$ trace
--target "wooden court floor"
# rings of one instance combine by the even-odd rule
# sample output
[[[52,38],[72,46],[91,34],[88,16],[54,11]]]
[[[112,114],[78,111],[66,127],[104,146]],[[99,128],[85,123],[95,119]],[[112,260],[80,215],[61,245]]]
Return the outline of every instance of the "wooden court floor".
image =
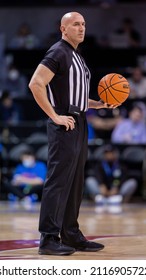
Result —
[[[92,253],[76,252],[72,255],[68,256],[46,256],[38,255],[39,237],[38,228],[38,224],[40,204],[35,204],[29,209],[25,209],[22,205],[5,202],[0,202],[0,260],[11,259],[43,259],[54,260],[58,259],[67,260],[126,260],[142,260],[146,260],[146,203],[134,204],[136,203],[124,204],[120,207],[114,206],[97,207],[92,204],[87,202],[83,202],[80,211],[79,221],[81,229],[87,238],[101,243],[105,245],[105,248],[101,251]]]

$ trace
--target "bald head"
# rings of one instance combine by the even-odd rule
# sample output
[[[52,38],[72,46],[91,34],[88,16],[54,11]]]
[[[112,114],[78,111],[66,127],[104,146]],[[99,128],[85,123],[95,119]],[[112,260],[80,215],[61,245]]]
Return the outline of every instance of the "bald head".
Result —
[[[78,17],[82,17],[83,19],[83,17],[80,13],[76,12],[70,12],[66,13],[62,18],[61,21],[61,25],[66,25],[76,18]]]

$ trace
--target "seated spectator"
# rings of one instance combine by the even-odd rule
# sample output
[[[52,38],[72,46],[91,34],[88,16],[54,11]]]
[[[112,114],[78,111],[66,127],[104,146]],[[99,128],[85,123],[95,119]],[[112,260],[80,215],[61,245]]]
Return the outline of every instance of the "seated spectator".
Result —
[[[130,93],[129,98],[134,99],[139,99],[146,98],[146,77],[145,77],[143,72],[141,68],[139,67],[135,67],[132,72],[131,76],[127,79],[129,83],[130,87]]]
[[[146,130],[145,113],[142,107],[137,103],[138,104],[134,104],[133,108],[131,109],[129,113],[129,117],[122,120],[116,125],[112,132],[111,139],[111,140],[113,143],[132,144],[146,144]]]
[[[116,125],[122,118],[122,111],[121,114],[118,108],[114,110],[110,110],[99,109],[97,113],[97,110],[89,109],[87,113],[87,117],[88,129],[89,134],[88,136],[89,140],[95,138],[104,138],[109,135],[110,135],[112,130]]]
[[[16,35],[14,36],[10,42],[8,47],[10,48],[17,49],[31,49],[38,48],[39,46],[39,41],[37,37],[33,34],[30,25],[26,23],[22,23],[18,28]]]
[[[10,65],[7,71],[7,74],[3,82],[0,86],[1,87],[0,89],[2,90],[6,90],[10,92],[12,98],[21,98],[26,96],[28,92],[28,82],[26,77],[19,71],[15,65]]]
[[[92,200],[98,204],[109,203],[121,203],[122,201],[127,202],[130,200],[136,189],[138,184],[136,180],[133,178],[129,178],[128,175],[122,166],[121,166],[117,149],[112,145],[109,144],[105,146],[103,153],[103,158],[100,160],[98,162],[95,166],[95,171],[94,169],[95,176],[90,176],[86,178],[85,183],[85,190],[86,192]]]
[[[12,98],[9,92],[8,91],[4,91],[0,100],[0,121],[1,121],[5,124],[3,125],[12,124],[16,124],[20,122],[23,118],[23,115],[22,110],[15,102]]]
[[[30,25],[26,23],[22,23],[18,28],[16,35],[14,36],[10,42],[9,47],[15,49],[29,49],[38,48],[39,44],[39,41],[37,37],[33,34]]]
[[[45,163],[41,162],[36,159],[34,153],[29,150],[22,153],[21,158],[21,163],[17,165],[13,173],[12,178],[10,182],[5,183],[5,189],[8,193],[8,198],[13,200],[17,198],[22,201],[24,202],[33,201],[38,201],[41,199],[43,184],[46,177],[47,168],[46,167]]]

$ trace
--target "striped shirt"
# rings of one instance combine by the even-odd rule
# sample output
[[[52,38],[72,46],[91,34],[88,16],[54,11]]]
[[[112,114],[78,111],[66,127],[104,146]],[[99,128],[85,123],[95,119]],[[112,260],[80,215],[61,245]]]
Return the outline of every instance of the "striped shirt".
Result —
[[[52,46],[47,52],[44,58],[40,63],[47,67],[55,74],[52,80],[47,86],[47,91],[49,100],[52,106],[57,108],[67,110],[68,112],[69,105],[74,105],[79,107],[81,111],[87,111],[88,107],[88,103],[90,82],[90,76],[91,78],[90,72],[84,60],[80,54],[67,42],[62,39]]]

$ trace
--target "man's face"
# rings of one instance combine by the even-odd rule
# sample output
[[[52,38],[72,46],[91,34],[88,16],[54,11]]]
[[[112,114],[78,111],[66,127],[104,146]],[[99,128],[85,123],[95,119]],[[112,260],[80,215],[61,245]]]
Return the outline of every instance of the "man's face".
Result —
[[[129,116],[131,120],[135,123],[142,121],[144,118],[143,113],[139,108],[135,108],[130,112]]]
[[[76,42],[78,44],[84,41],[85,31],[85,21],[82,15],[76,13],[74,14],[73,14],[69,17],[67,19],[63,27],[63,34],[70,40],[68,41]]]
[[[135,68],[133,72],[133,78],[135,82],[140,82],[142,78],[143,77],[142,72],[139,68]]]
[[[116,151],[107,151],[109,152],[105,152],[104,156],[105,160],[109,162],[113,162],[117,159],[117,155]]]
[[[32,167],[35,163],[35,157],[32,155],[23,154],[22,158],[22,162],[25,167]]]

